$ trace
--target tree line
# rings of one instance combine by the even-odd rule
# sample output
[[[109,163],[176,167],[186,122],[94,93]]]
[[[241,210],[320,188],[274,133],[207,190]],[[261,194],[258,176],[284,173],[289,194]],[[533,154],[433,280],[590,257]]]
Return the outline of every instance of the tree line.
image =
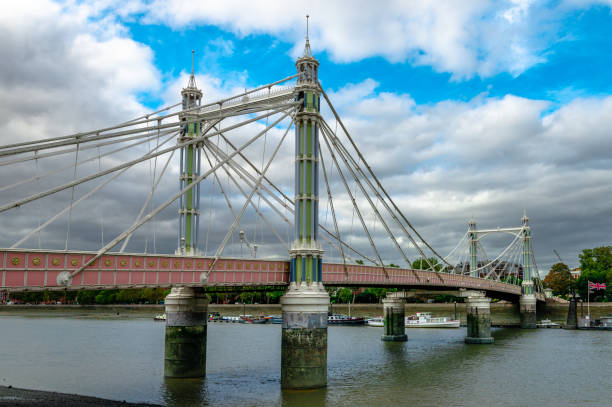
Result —
[[[584,301],[589,296],[591,301],[600,302],[605,302],[612,301],[612,246],[603,246],[590,249],[585,249],[579,254],[581,274],[577,280],[573,278],[567,265],[561,262],[554,264],[543,281],[545,286],[552,289],[554,295],[567,297],[573,292],[577,292]],[[595,283],[605,283],[607,287],[606,290],[593,290],[589,295],[588,291],[588,281]]]

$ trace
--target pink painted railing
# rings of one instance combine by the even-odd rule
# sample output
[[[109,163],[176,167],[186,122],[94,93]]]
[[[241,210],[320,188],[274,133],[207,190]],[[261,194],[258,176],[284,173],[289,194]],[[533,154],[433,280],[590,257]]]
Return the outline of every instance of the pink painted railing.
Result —
[[[174,285],[201,286],[200,275],[209,269],[212,258],[141,254],[109,254],[103,256],[73,278],[70,289],[165,287]],[[347,265],[346,270],[342,264],[324,263],[323,268],[323,281],[325,285],[380,286],[395,287],[400,286],[460,288],[491,291],[520,296],[521,290],[519,286],[467,276],[396,268],[383,268],[357,265]],[[0,290],[20,291],[25,290],[58,290],[66,288],[57,284],[57,276],[64,271],[73,272],[94,256],[92,252],[76,252],[0,249]],[[289,262],[283,261],[232,259],[225,258],[219,260],[208,277],[207,286],[229,287],[234,286],[286,286],[289,281]]]

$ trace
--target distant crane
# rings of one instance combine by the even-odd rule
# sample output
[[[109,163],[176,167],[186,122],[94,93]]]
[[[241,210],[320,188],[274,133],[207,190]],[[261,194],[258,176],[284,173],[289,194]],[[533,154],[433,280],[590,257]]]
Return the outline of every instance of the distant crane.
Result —
[[[562,263],[565,264],[563,260],[561,258],[559,254],[556,250],[557,249],[553,249],[553,251],[559,260],[561,264]]]

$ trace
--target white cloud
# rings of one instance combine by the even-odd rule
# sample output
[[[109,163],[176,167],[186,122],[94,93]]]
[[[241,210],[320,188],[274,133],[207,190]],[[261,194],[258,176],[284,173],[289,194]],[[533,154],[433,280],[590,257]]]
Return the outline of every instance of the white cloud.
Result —
[[[612,97],[577,99],[550,113],[550,103],[510,95],[500,98],[480,97],[468,102],[445,101],[429,106],[420,106],[405,102],[411,98],[404,94],[376,94],[369,80],[330,93],[331,102],[342,101],[337,106],[346,125],[361,150],[390,193],[427,240],[443,253],[448,252],[465,230],[467,221],[472,216],[485,227],[518,226],[524,207],[531,218],[537,255],[543,267],[555,262],[551,249],[565,250],[568,259],[576,259],[580,249],[611,243],[604,231],[612,228],[612,205],[608,202],[612,192],[612,160],[609,154],[612,149],[612,141],[606,131],[612,124]],[[339,205],[344,219],[352,219],[352,209],[347,200],[346,205]],[[356,89],[372,90],[349,104]],[[336,177],[334,189],[346,199],[341,182]],[[366,209],[368,205],[361,197],[359,205]],[[375,111],[373,115],[364,115],[363,111]]]
[[[417,65],[431,65],[436,71],[452,73],[455,79],[468,78],[477,75],[486,77],[502,72],[518,75],[544,59],[542,53],[554,36],[554,32],[549,32],[552,13],[531,13],[535,3],[530,0],[514,0],[499,2],[479,0],[457,2],[449,1],[443,2],[431,0],[412,2],[395,1],[382,3],[367,1],[314,1],[298,6],[292,3],[271,1],[253,2],[248,1],[194,2],[179,0],[153,2],[149,7],[143,8],[145,22],[166,24],[178,28],[199,24],[218,25],[241,36],[252,34],[267,33],[296,43],[293,54],[302,52],[306,13],[311,15],[311,42],[314,52],[328,51],[336,62],[351,62],[370,57],[380,56],[392,62],[408,61]]]

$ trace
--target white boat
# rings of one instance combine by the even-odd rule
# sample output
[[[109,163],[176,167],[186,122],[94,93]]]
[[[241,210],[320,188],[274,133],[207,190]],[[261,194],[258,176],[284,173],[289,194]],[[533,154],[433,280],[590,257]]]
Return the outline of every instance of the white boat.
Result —
[[[165,313],[163,314],[159,314],[154,317],[154,320],[157,321],[166,321],[166,315]]]
[[[539,323],[535,325],[539,328],[543,328],[560,327],[560,324],[552,322],[552,321],[548,319],[543,319],[545,320],[541,320],[540,323]]]
[[[405,317],[405,328],[460,328],[460,320],[454,320],[449,317],[432,317],[430,312],[417,312],[414,316]]]
[[[366,324],[369,326],[376,327],[383,327],[384,325],[384,321],[383,317],[375,317],[366,320]]]

